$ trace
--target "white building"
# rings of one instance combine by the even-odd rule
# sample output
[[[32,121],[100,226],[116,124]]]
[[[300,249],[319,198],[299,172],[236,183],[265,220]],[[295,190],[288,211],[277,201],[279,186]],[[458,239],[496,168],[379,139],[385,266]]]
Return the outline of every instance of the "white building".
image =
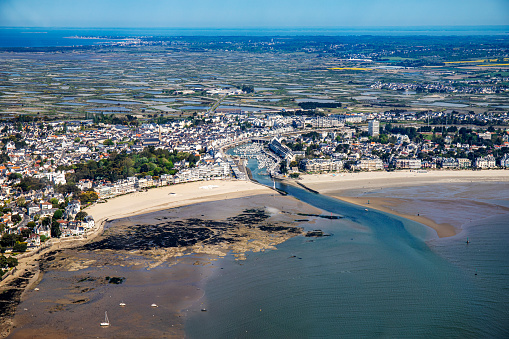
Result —
[[[360,170],[365,170],[369,171],[378,170],[383,170],[384,166],[383,161],[379,158],[374,157],[372,158],[365,158],[358,160],[355,164],[355,169]]]
[[[81,205],[80,201],[78,200],[74,200],[70,202],[69,202],[68,206],[65,209],[65,214],[68,215],[72,215],[73,217],[80,211]]]
[[[496,166],[496,162],[494,157],[492,156],[488,156],[484,157],[476,158],[474,163],[474,167],[483,169],[490,168],[495,168]]]
[[[368,131],[370,136],[378,136],[379,134],[379,121],[375,120],[370,120],[368,124]]]
[[[504,154],[504,155],[500,161],[500,166],[505,168],[509,168],[509,154]]]
[[[338,159],[304,159],[299,162],[299,166],[303,171],[308,172],[323,172],[338,171],[343,169],[343,161]]]
[[[395,167],[399,169],[420,169],[422,165],[421,160],[419,159],[394,159],[393,162]]]

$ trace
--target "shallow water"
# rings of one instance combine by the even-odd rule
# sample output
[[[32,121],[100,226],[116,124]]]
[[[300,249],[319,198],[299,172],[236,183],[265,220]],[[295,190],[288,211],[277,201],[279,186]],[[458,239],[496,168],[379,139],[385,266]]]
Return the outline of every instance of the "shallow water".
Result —
[[[226,257],[221,264],[226,269],[210,278],[205,287],[205,301],[208,311],[190,316],[186,324],[186,332],[190,338],[261,337],[289,337],[294,338],[329,337],[507,337],[509,333],[508,293],[509,264],[507,215],[471,223],[459,236],[439,240],[434,233],[424,226],[398,217],[356,206],[278,183],[277,186],[303,201],[330,212],[343,215],[344,219],[318,221],[308,227],[321,229],[334,236],[314,239],[296,237],[278,246],[278,250],[259,254],[251,254],[241,265]],[[261,182],[272,185],[271,181],[257,174],[256,163],[251,161],[250,166],[255,178]],[[465,245],[465,234],[476,239],[476,244]],[[479,273],[476,277],[474,267]]]

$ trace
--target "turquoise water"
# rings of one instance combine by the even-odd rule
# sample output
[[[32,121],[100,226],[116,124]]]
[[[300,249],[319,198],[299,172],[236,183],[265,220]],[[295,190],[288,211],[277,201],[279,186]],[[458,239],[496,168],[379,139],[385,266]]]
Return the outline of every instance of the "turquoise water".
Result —
[[[220,264],[224,269],[210,279],[205,286],[207,311],[190,316],[186,324],[186,332],[190,338],[230,338],[391,337],[452,337],[456,338],[509,337],[509,288],[509,251],[506,246],[509,235],[504,218],[500,217],[469,227],[465,232],[477,242],[466,245],[462,234],[453,238],[439,239],[424,226],[401,218],[355,206],[293,187],[277,184],[282,189],[301,200],[329,212],[344,215],[344,220],[321,220],[311,227],[321,229],[334,236],[310,240],[304,237],[296,237],[278,246],[278,250],[251,254],[242,263],[226,257]],[[259,182],[273,183],[258,175],[255,164],[251,161],[250,166]]]

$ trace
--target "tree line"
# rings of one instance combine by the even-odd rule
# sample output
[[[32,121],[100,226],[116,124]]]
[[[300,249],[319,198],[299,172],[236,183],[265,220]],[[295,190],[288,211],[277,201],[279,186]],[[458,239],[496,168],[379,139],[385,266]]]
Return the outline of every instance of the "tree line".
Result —
[[[185,152],[171,151],[159,149],[149,146],[140,152],[128,154],[125,152],[119,153],[115,152],[111,153],[109,157],[96,161],[90,160],[88,162],[59,167],[59,170],[69,170],[73,169],[75,173],[67,173],[66,180],[70,183],[77,183],[80,179],[101,180],[107,180],[112,182],[132,176],[138,175],[143,176],[147,175],[158,176],[165,174],[173,175],[178,172],[174,167],[174,163],[181,161],[189,162],[189,167],[194,167],[200,159],[200,156]]]

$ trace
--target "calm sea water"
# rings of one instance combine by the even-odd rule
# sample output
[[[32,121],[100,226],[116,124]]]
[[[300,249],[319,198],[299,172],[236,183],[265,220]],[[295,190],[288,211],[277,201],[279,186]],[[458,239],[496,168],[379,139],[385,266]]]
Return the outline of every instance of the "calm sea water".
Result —
[[[494,218],[470,225],[464,232],[454,238],[438,239],[424,226],[401,218],[352,205],[296,188],[277,184],[282,189],[301,200],[330,212],[346,216],[339,220],[322,220],[309,228],[319,228],[334,236],[314,239],[296,237],[278,246],[278,251],[251,254],[244,262],[236,262],[226,257],[221,264],[225,268],[210,279],[205,287],[207,311],[191,315],[186,324],[186,330],[190,338],[235,338],[386,337],[451,337],[456,338],[509,337],[509,260],[507,216]],[[250,165],[258,181],[272,184],[267,178],[259,177],[254,161]],[[467,245],[464,236],[469,236],[473,242]]]
[[[209,29],[175,28],[171,29],[151,28],[125,28],[121,29],[101,28],[49,28],[45,27],[39,28],[0,27],[0,48],[19,47],[50,47],[73,46],[85,46],[96,45],[110,40],[80,39],[72,39],[73,36],[114,37],[129,37],[152,36],[170,37],[191,36],[353,36],[363,35],[388,36],[410,36],[417,35],[440,36],[452,36],[507,35],[509,31],[509,26],[454,26],[444,27],[440,26],[424,27],[373,27],[355,28],[349,27],[327,28],[281,28]]]

